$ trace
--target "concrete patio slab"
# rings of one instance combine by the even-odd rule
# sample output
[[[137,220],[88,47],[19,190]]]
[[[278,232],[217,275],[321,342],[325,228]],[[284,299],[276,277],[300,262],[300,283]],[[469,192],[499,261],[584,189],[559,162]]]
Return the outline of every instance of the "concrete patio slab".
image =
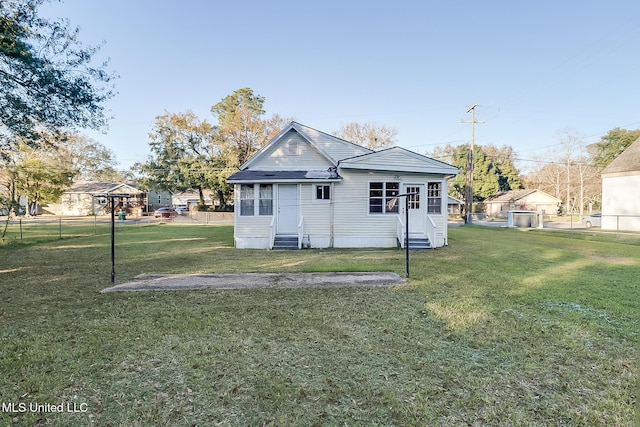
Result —
[[[282,288],[290,288],[340,286],[387,286],[407,283],[398,274],[389,272],[324,272],[322,273],[231,273],[209,274],[148,274],[137,276],[135,280],[110,287],[102,290],[101,293],[124,291],[166,290],[190,290],[207,288],[220,289]]]

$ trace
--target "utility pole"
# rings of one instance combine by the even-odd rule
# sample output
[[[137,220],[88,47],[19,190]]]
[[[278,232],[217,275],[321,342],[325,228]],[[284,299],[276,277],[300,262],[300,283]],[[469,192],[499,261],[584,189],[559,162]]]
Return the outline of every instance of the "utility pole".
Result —
[[[473,104],[467,111],[467,113],[471,112],[472,116],[471,121],[461,121],[461,123],[471,123],[471,139],[469,149],[467,155],[465,190],[465,223],[470,224],[472,223],[473,186],[474,149],[474,143],[475,123],[485,123],[475,120],[475,111],[478,104]]]

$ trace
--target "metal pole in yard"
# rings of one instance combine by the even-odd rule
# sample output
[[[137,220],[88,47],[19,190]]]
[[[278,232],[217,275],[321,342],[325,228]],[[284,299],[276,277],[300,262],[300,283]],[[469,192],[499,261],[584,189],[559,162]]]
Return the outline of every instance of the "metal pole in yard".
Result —
[[[396,195],[392,201],[388,202],[390,207],[393,200],[394,205],[399,197],[405,197],[405,237],[404,241],[405,247],[405,258],[406,276],[408,279],[410,274],[409,249],[409,196],[413,196],[419,193],[405,193]]]
[[[110,196],[111,214],[111,267],[112,265],[111,272],[111,283],[115,283],[115,197]]]
[[[406,220],[405,226],[406,230],[405,231],[405,247],[406,257],[405,255],[406,261],[406,277],[409,278],[410,273],[409,250],[409,197],[408,193],[405,197],[405,222]]]
[[[23,233],[22,222],[22,218],[19,219],[20,236],[20,239],[22,242],[23,238]]]

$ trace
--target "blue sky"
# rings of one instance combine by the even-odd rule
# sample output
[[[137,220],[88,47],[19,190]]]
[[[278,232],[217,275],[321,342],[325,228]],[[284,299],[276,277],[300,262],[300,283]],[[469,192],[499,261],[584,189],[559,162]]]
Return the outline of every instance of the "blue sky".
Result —
[[[640,1],[466,1],[296,1],[114,0],[104,1],[66,0],[45,6],[42,15],[64,17],[81,28],[80,37],[85,44],[105,43],[97,59],[111,58],[110,67],[121,76],[116,83],[117,96],[107,104],[114,117],[106,134],[86,133],[115,152],[122,170],[148,157],[148,135],[158,114],[191,110],[201,118],[214,121],[209,108],[238,88],[249,87],[266,99],[267,116],[277,113],[331,134],[342,123],[372,121],[398,130],[399,145],[423,153],[448,143],[455,145],[469,142],[471,133],[467,111],[472,104],[478,104],[476,119],[486,123],[476,125],[475,144],[511,145],[525,170],[535,164],[528,161],[555,149],[565,129],[584,137],[584,144],[594,142],[613,127],[640,129],[640,87],[638,83],[640,42]]]

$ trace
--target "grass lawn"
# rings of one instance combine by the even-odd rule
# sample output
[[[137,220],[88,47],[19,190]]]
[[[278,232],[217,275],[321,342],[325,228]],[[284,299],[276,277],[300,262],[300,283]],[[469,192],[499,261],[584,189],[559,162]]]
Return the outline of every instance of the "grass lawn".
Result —
[[[640,239],[587,234],[473,227],[451,227],[449,247],[412,253],[412,276],[407,285],[385,288],[268,289],[224,291],[209,290],[99,294],[110,282],[108,226],[98,225],[97,235],[6,244],[0,247],[0,425],[105,425],[109,426],[208,425],[377,425],[632,426],[638,390],[638,360],[640,305]],[[330,250],[268,251],[232,249],[232,227],[158,225],[117,227],[117,283],[143,273],[298,271],[404,271],[404,252],[397,250]]]

